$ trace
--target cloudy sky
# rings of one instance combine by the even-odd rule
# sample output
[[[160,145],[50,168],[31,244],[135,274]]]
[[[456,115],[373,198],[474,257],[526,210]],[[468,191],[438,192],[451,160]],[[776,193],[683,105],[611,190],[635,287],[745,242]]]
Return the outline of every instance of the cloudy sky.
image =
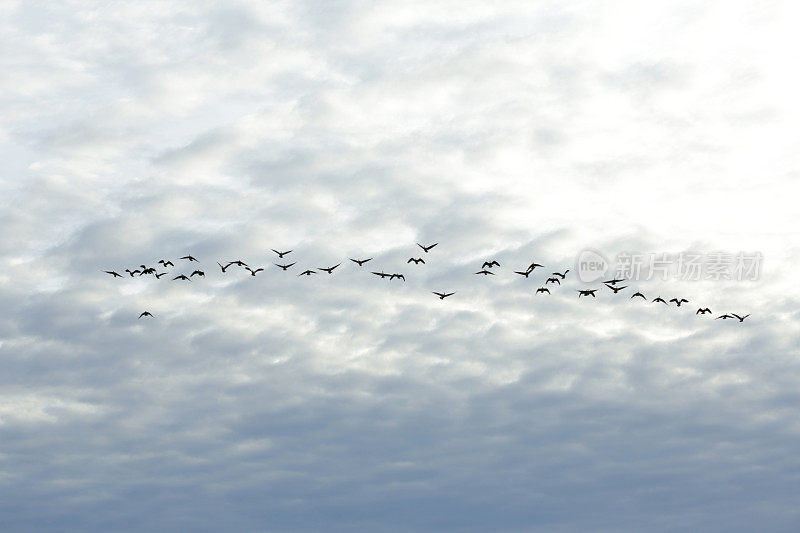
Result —
[[[365,531],[797,531],[800,526],[800,298],[794,268],[800,260],[800,99],[798,8],[794,2],[328,1],[244,2],[21,2],[0,1],[0,521],[3,531]],[[611,261],[619,254],[762,254],[756,279],[635,279],[617,296],[601,286],[596,299],[578,298],[575,289],[598,288],[577,279],[578,255],[588,249]],[[176,262],[168,276],[115,279],[102,271],[155,265],[161,257]],[[680,308],[629,299],[632,291],[691,300]],[[552,270],[571,270],[550,295],[534,294]],[[237,259],[266,269],[255,277],[234,265],[223,275],[216,263]],[[292,270],[280,271],[271,248],[291,250]],[[334,273],[298,278],[299,270],[341,263]],[[489,258],[500,262],[493,277],[472,274]],[[382,280],[367,271],[403,272],[407,282]],[[198,267],[207,274],[188,283],[170,279]],[[534,261],[545,264],[527,279],[513,273]],[[743,322],[713,319],[727,312],[752,315]],[[199,267],[176,259],[188,253],[200,259]],[[375,258],[361,269],[346,258]],[[425,255],[414,243],[440,243]],[[442,302],[431,291],[457,292]],[[695,316],[698,306],[712,308],[711,316]]]

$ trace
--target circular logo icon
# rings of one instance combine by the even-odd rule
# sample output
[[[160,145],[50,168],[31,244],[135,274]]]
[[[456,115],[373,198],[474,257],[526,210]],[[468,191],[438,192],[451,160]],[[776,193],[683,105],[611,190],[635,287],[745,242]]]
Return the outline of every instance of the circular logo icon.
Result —
[[[578,255],[576,268],[580,281],[587,283],[596,281],[605,276],[609,269],[609,263],[601,254],[593,250],[584,250]]]

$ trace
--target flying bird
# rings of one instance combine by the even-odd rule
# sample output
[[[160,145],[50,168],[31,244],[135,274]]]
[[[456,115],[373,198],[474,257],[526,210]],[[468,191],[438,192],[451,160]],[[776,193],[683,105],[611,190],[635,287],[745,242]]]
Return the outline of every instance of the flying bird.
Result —
[[[158,261],[158,263],[163,265],[165,268],[169,265],[174,267],[174,265],[171,261],[162,259]]]
[[[129,273],[130,277],[134,277],[134,274],[141,274],[141,273],[138,269],[136,270],[131,271],[130,269],[125,269],[126,272]]]
[[[390,275],[383,272],[373,272],[371,273],[381,277],[382,278],[389,277]]]
[[[536,293],[545,293],[551,294],[548,288],[544,287],[541,287],[537,289]]]
[[[285,271],[296,263],[294,262],[289,264],[283,265],[279,264],[275,264],[275,266],[281,267],[283,271]]]
[[[613,280],[604,281],[603,283],[607,285],[615,285],[618,283],[625,281],[624,279],[611,279]]]
[[[179,258],[181,259],[186,259],[190,261],[190,262],[195,261],[193,262],[198,262],[198,260],[192,256],[191,255],[188,255],[183,257]]]
[[[680,307],[682,303],[688,303],[689,301],[683,298],[679,299],[675,298],[673,298],[668,301],[673,302],[675,302],[678,307]]]
[[[326,272],[329,274],[331,274],[335,268],[336,269],[339,265],[340,267],[341,263],[338,264],[331,267],[325,268],[320,268],[318,269]]]
[[[304,275],[309,276],[312,274],[314,274],[318,273],[312,270],[307,270],[297,275],[300,276]]]
[[[578,293],[579,291],[579,298],[582,296],[591,296],[596,298],[595,292],[599,289],[593,289],[591,290],[577,290]]]
[[[153,317],[153,316],[149,311],[145,311],[141,313],[138,318],[147,317],[145,316]]]
[[[455,292],[447,293],[443,293],[432,291],[432,293],[440,297],[438,298],[441,300],[442,300],[447,297],[452,295],[456,293]]]
[[[113,276],[114,277],[118,277],[122,278],[123,276],[120,275],[120,274],[115,271],[104,271],[104,272],[109,274]]]
[[[706,314],[711,313],[711,310],[708,308],[700,308],[696,311],[696,315],[699,314]]]
[[[530,272],[534,270],[535,268],[540,267],[541,267],[545,266],[534,262],[527,267],[527,271]]]
[[[164,273],[154,273],[155,277],[158,279],[168,273],[166,272],[162,272]]]
[[[227,268],[228,268],[234,263],[229,263],[225,266],[221,265],[222,264],[218,262],[216,263],[220,266],[222,273],[225,273]]]
[[[716,318],[717,319],[722,319],[724,320],[730,318],[734,318],[733,316],[728,314],[724,314]]]
[[[513,272],[524,276],[526,277],[524,278],[528,278],[528,277],[531,272],[530,270],[524,272],[520,271],[515,271]]]
[[[631,299],[638,296],[646,300],[646,297],[642,293],[637,291],[637,292],[632,295],[631,298]]]
[[[569,271],[569,269],[565,270],[564,273],[554,272],[553,271],[552,275],[557,276],[559,276],[562,280],[565,279],[566,275]]]
[[[478,272],[475,272],[475,274],[492,275],[496,275],[492,272],[490,271],[486,271],[485,269]]]
[[[278,254],[281,259],[286,255],[290,253],[291,253],[292,250],[287,251],[285,252],[281,252],[274,249],[271,250]]]
[[[389,278],[390,281],[395,278],[401,279],[405,282],[406,281],[404,275],[402,274],[391,274]]]
[[[664,305],[668,305],[668,304],[664,299],[659,296],[651,301],[654,302],[660,302],[666,304]]]
[[[614,293],[615,294],[624,289],[628,287],[627,286],[617,287],[606,285],[609,289],[611,289]]]
[[[413,262],[416,264],[422,263],[424,264],[425,263],[424,259],[420,258],[413,258],[413,257],[408,259],[407,264]]]
[[[439,244],[437,243],[435,243],[426,247],[418,243],[416,244],[421,248],[422,248],[425,253],[428,253],[430,249],[431,249],[437,245]]]
[[[732,316],[736,318],[741,322],[743,322],[745,318],[746,318],[751,315],[749,314],[744,316],[740,316],[736,314],[731,313]]]
[[[248,266],[249,267],[245,267],[246,270],[250,271],[251,275],[252,276],[256,276],[257,273],[264,270],[263,268],[259,268],[254,270]]]
[[[485,261],[482,266],[482,269],[488,268],[492,268],[494,266],[498,266],[499,268],[500,264],[495,260],[490,261],[492,262]]]
[[[235,260],[237,261],[232,261],[225,267],[235,264],[240,267],[247,267],[248,265],[240,260]]]
[[[559,285],[561,284],[559,278],[553,277],[551,277],[546,280],[545,284],[552,283],[558,283]]]
[[[371,258],[360,260],[350,258],[350,260],[356,263],[360,266],[362,266],[367,262],[373,259]]]
[[[185,275],[182,274],[172,279],[174,280],[178,280],[178,279],[190,281],[191,283],[191,279]]]
[[[194,277],[192,276],[197,275],[201,277],[205,277],[205,275],[203,271],[199,270],[194,270],[190,275],[190,277]]]

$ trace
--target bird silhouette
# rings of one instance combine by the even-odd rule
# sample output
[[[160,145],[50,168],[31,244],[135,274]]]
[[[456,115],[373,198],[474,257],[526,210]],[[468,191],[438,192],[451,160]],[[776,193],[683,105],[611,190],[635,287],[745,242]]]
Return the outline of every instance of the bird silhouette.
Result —
[[[500,264],[495,260],[490,261],[492,262],[485,261],[482,266],[482,269],[488,268],[492,268],[494,266],[498,266],[499,268]]]
[[[603,283],[607,285],[615,285],[618,283],[625,281],[624,279],[611,279],[613,280],[604,281]]]
[[[248,265],[242,261],[241,260],[237,260],[235,261],[231,261],[226,267],[231,265],[234,264],[240,267],[247,267]]]
[[[408,259],[407,264],[413,262],[416,264],[422,263],[424,264],[425,263],[424,259],[420,258],[413,258],[413,257]]]
[[[157,262],[160,264],[162,264],[165,268],[169,265],[174,267],[174,265],[171,261],[162,259]]]
[[[456,293],[455,292],[447,293],[443,293],[432,291],[432,293],[440,297],[438,298],[441,300],[449,296],[451,296]]]
[[[664,299],[659,296],[651,301],[654,302],[660,302],[666,304],[664,305],[668,305],[668,304]]]
[[[194,270],[190,275],[190,277],[194,277],[192,276],[197,275],[201,277],[205,277],[205,275],[203,271],[199,270]]]
[[[535,268],[540,267],[541,267],[545,266],[534,262],[527,267],[527,271],[530,272],[534,270]]]
[[[565,270],[564,273],[554,272],[553,271],[552,275],[557,276],[559,276],[562,280],[565,279],[566,275],[569,271],[569,269]]]
[[[304,275],[309,276],[312,274],[314,274],[318,273],[312,270],[306,270],[299,274],[298,276],[300,276]]]
[[[746,318],[751,315],[749,314],[744,316],[740,316],[736,314],[731,313],[731,315],[739,320],[739,322],[743,322],[745,318]]]
[[[125,271],[131,276],[129,277],[134,277],[134,274],[141,274],[141,273],[138,269],[136,270],[131,271],[130,269],[125,269]]]
[[[360,266],[362,266],[367,262],[368,262],[373,259],[371,258],[360,260],[350,258],[350,260],[356,263]]]
[[[733,316],[728,314],[724,314],[716,318],[717,319],[722,319],[724,320],[730,318],[734,318]]]
[[[251,276],[256,276],[257,273],[264,270],[263,268],[258,268],[254,270],[248,266],[244,268],[249,271],[251,274]]]
[[[631,298],[631,299],[638,296],[639,297],[646,300],[646,297],[642,293],[637,291],[637,292],[632,295]]]
[[[178,280],[178,279],[190,281],[191,283],[191,279],[185,275],[182,274],[172,279],[174,280]]]
[[[683,298],[679,299],[675,298],[673,298],[668,301],[670,302],[675,302],[678,307],[680,307],[682,303],[688,303],[689,301]]]
[[[190,261],[190,262],[195,261],[193,262],[198,262],[198,260],[192,256],[190,255],[186,255],[188,256],[181,257],[178,259],[186,259]]]
[[[381,278],[385,278],[390,276],[390,274],[387,274],[383,272],[372,272],[372,274],[374,274],[381,277]]]
[[[551,277],[546,280],[545,284],[552,283],[557,283],[560,285],[561,283],[558,277]]]
[[[697,312],[696,310],[696,315],[699,314],[706,314],[711,313],[711,310],[708,308],[698,308]]]
[[[157,279],[161,279],[159,278],[167,274],[167,272],[162,272],[164,273],[156,273],[154,274]]]
[[[607,285],[605,285],[615,293],[613,294],[617,294],[620,291],[626,288],[627,288],[627,286],[617,287]]]
[[[402,274],[392,274],[388,277],[390,281],[395,278],[401,279],[405,282],[406,281],[404,275]]]
[[[114,277],[118,277],[122,278],[123,276],[115,271],[103,271],[113,276]]]
[[[431,249],[437,245],[439,244],[437,243],[435,243],[426,247],[418,243],[416,244],[421,248],[422,248],[425,253],[428,253],[430,249]]]
[[[221,265],[221,263],[217,262],[217,263],[221,269],[222,273],[225,273],[226,271],[233,263],[229,263],[225,266]]]
[[[482,270],[478,272],[475,272],[475,274],[491,275],[495,275],[493,272],[485,270]]]
[[[291,253],[292,250],[287,251],[285,252],[281,252],[274,249],[271,250],[278,254],[281,259],[286,255],[290,253]]]
[[[524,271],[526,272],[519,271],[515,271],[513,272],[524,276],[525,276],[526,280],[531,272],[532,271]]]
[[[149,311],[145,311],[141,313],[138,318],[147,317],[145,316],[153,317],[153,316]]]
[[[582,296],[591,296],[596,298],[595,292],[599,289],[593,289],[591,290],[577,290],[578,293],[579,291],[579,298]]]
[[[539,293],[545,293],[551,294],[548,288],[544,287],[541,287],[536,290],[537,295]]]
[[[289,264],[283,265],[279,264],[275,264],[275,266],[281,267],[283,271],[285,271],[296,263],[297,262],[294,262]]]
[[[326,272],[329,274],[331,274],[335,268],[336,269],[339,265],[340,267],[341,263],[338,264],[331,267],[325,268],[320,268],[318,269]]]
[[[155,268],[151,267],[149,268],[147,268],[142,271],[142,274],[155,274],[156,271]]]

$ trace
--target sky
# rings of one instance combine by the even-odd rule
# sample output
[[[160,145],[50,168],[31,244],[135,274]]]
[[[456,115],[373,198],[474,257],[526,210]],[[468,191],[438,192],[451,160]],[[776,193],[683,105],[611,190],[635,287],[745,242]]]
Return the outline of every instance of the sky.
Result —
[[[2,531],[270,531],[459,532],[798,531],[800,502],[800,297],[793,269],[800,259],[798,5],[790,1],[742,2],[527,1],[33,2],[0,1],[0,502]],[[617,296],[586,272],[583,256],[610,266],[625,254],[652,257],[760,257],[752,276],[636,276]],[[164,258],[176,263],[162,279],[123,273]],[[239,259],[265,270],[254,276],[234,265],[223,274],[217,264]],[[551,272],[568,270],[563,282],[537,294]],[[300,278],[299,271],[339,264],[333,273]],[[655,296],[689,299],[682,307],[650,302]],[[282,272],[274,247],[298,264]],[[379,279],[372,270],[404,274],[406,281]],[[513,273],[534,262],[544,264],[527,278]],[[197,268],[206,273],[187,282],[171,279]],[[490,259],[500,262],[491,275],[474,275]],[[715,319],[724,313],[751,314],[744,322]],[[593,288],[598,295],[578,298],[577,290]],[[372,257],[362,268],[347,259]],[[456,292],[442,301],[432,291]],[[416,245],[438,243],[427,254]]]

